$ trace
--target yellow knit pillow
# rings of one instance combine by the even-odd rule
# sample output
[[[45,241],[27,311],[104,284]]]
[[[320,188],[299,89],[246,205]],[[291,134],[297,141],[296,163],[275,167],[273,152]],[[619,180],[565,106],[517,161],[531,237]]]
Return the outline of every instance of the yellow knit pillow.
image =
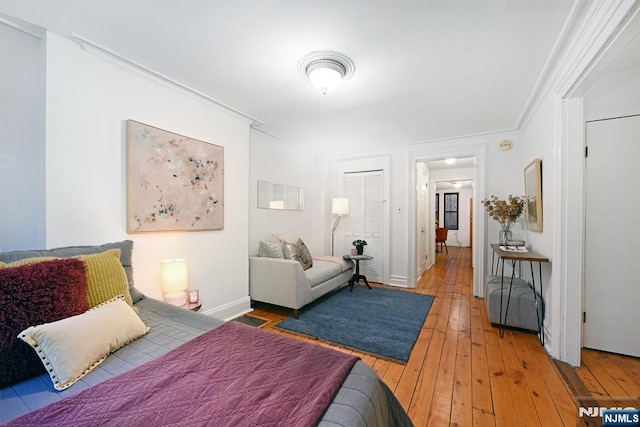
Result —
[[[128,305],[133,306],[132,299],[129,291],[126,273],[120,261],[120,249],[112,249],[107,251],[95,254],[81,255],[73,257],[84,261],[86,265],[88,286],[88,298],[90,307],[94,307],[119,295],[123,295]],[[0,268],[17,266],[35,263],[55,259],[57,257],[38,257],[19,260],[8,264],[0,262]]]
[[[120,249],[112,249],[101,253],[85,255],[81,255],[73,257],[85,261],[87,266],[88,292],[89,303],[90,307],[94,307],[119,295],[124,295],[126,301],[128,305],[133,306],[132,300],[129,292],[127,279],[125,271],[120,262]]]

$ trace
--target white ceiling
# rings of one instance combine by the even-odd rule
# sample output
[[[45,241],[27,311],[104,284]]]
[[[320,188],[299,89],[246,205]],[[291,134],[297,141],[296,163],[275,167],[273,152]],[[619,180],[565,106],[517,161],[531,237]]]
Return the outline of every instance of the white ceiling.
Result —
[[[437,160],[429,161],[425,162],[429,169],[430,170],[443,170],[470,169],[475,167],[475,158],[456,158],[453,163],[449,164],[446,159]]]
[[[507,130],[516,127],[572,8],[573,0],[214,0],[1,0],[0,11],[68,37],[73,32],[257,119],[258,128],[288,141],[319,151],[344,147],[356,149],[387,146]],[[297,63],[305,54],[315,50],[336,50],[354,59],[356,73],[333,92],[323,96],[298,72]]]

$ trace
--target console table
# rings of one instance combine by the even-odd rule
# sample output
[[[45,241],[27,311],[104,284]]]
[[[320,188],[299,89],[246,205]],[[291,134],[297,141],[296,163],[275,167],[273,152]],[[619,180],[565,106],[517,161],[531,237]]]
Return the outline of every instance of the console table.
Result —
[[[529,250],[525,251],[509,250],[501,248],[499,244],[490,244],[493,250],[492,265],[492,274],[499,274],[501,283],[500,292],[500,323],[499,321],[500,331],[499,336],[503,339],[507,318],[511,294],[516,279],[516,264],[519,273],[522,273],[522,262],[529,263],[531,275],[531,284],[527,283],[533,292],[534,304],[534,308],[536,312],[539,339],[542,345],[544,345],[544,336],[543,325],[544,309],[541,316],[538,304],[544,304],[542,297],[542,263],[550,262],[548,258]],[[507,283],[505,282],[504,267],[505,261],[510,261],[512,268],[511,276]],[[538,265],[537,274],[540,285],[540,292],[539,295],[536,286],[536,275],[534,271],[534,262]],[[509,287],[503,319],[503,299],[505,286]],[[495,262],[497,256],[497,265]]]
[[[360,274],[359,265],[360,260],[372,260],[374,257],[367,255],[344,255],[343,259],[347,260],[351,260],[355,262],[355,271],[351,279],[349,280],[350,292],[352,291],[355,283],[358,283],[360,279],[364,280],[366,286],[370,289],[372,289],[369,284],[365,276]]]

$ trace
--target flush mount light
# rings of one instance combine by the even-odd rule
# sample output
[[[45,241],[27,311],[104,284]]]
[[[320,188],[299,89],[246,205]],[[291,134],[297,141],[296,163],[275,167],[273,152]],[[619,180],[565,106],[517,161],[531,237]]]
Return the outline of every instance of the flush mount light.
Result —
[[[333,89],[344,79],[350,78],[355,71],[355,66],[352,60],[345,55],[334,51],[314,51],[304,56],[298,64],[299,72],[311,80],[309,81],[324,94]]]
[[[449,158],[445,160],[445,161],[447,165],[453,165],[456,161],[456,159],[454,158]]]

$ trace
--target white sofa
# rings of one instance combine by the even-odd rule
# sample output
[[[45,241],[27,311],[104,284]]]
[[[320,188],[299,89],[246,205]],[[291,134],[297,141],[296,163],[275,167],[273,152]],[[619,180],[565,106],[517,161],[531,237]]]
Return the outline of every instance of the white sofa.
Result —
[[[328,293],[338,288],[352,277],[352,263],[336,257],[313,257],[313,266],[304,271],[301,264],[298,260],[252,256],[249,260],[250,264],[249,274],[250,296],[253,301],[258,301],[285,307],[293,309],[294,318],[298,318],[298,310],[307,304]]]

